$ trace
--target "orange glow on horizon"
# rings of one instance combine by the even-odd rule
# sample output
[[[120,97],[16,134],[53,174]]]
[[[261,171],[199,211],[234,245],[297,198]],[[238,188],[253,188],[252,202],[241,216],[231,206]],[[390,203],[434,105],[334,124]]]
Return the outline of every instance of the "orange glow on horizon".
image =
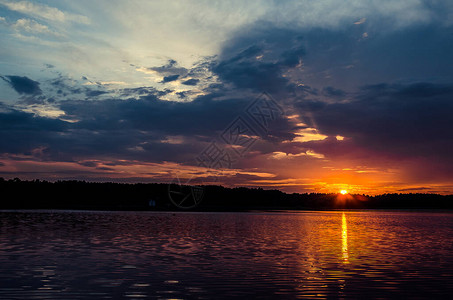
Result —
[[[176,176],[186,181],[230,187],[260,187],[268,189],[277,189],[289,193],[317,193],[336,194],[340,203],[350,198],[361,200],[366,196],[371,196],[389,193],[436,193],[445,195],[452,194],[452,184],[448,181],[423,183],[411,181],[404,169],[382,169],[342,162],[325,161],[312,155],[292,156],[290,155],[278,160],[279,164],[267,164],[270,160],[263,161],[257,160],[252,163],[260,164],[260,168],[245,168],[217,170],[173,162],[146,162],[138,160],[108,159],[110,160],[86,159],[73,162],[38,160],[32,155],[2,154],[0,158],[0,177],[7,179],[19,178],[23,180],[29,180],[40,179],[53,181],[66,179],[68,173],[73,174],[70,178],[98,182],[112,181],[117,182],[154,182],[167,183],[172,181]],[[295,162],[299,159],[309,160],[301,172],[301,165]],[[319,167],[321,163],[329,166]]]

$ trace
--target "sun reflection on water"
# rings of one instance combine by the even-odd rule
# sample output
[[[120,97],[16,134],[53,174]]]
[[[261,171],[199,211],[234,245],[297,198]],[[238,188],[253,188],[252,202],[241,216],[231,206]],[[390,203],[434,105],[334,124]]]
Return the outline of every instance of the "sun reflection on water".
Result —
[[[342,218],[342,254],[344,264],[349,262],[348,246],[347,227],[347,221],[345,213],[343,211]]]

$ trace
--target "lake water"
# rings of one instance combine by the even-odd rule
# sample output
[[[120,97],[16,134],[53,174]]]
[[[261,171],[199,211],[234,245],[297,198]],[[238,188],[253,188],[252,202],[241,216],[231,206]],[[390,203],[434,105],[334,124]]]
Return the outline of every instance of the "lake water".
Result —
[[[31,212],[24,211],[4,212],[0,213],[0,299],[87,299],[137,298],[172,299],[253,298],[334,298],[366,296],[372,298],[395,297],[425,297],[432,298],[453,296],[453,213],[367,211],[363,212],[279,212],[233,213],[178,213],[53,211]]]

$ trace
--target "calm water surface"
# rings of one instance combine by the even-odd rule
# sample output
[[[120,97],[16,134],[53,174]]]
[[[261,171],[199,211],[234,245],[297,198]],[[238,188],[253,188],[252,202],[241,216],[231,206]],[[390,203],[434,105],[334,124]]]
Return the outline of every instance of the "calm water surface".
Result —
[[[139,298],[174,299],[251,298],[336,298],[365,296],[370,298],[405,297],[453,297],[453,213],[371,212],[181,213],[123,212],[56,212],[47,211],[37,212],[17,211],[13,212],[0,212],[0,299],[83,299]]]

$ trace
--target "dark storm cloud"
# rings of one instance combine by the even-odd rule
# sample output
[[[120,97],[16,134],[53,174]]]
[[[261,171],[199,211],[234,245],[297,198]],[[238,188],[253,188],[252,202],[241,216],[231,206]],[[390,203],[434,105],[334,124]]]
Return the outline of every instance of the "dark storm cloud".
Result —
[[[167,64],[159,67],[151,67],[146,69],[154,71],[165,76],[171,76],[178,75],[182,76],[186,74],[187,74],[188,70],[187,69],[183,67],[179,67],[177,61],[170,59]]]
[[[22,96],[18,103],[23,104],[31,105],[36,104],[44,104],[47,102],[51,102],[54,100],[52,99],[48,99],[43,95],[28,95],[26,96]]]
[[[88,90],[86,91],[85,92],[86,96],[89,97],[96,97],[101,95],[109,93],[107,91],[97,90]]]
[[[92,157],[99,159],[104,157],[159,162],[167,161],[195,163],[195,157],[212,141],[218,138],[219,134],[238,116],[242,114],[253,98],[229,98],[225,100],[217,100],[225,94],[211,94],[199,97],[191,102],[176,102],[160,100],[160,92],[147,88],[151,92],[138,98],[95,100],[69,100],[60,102],[58,107],[65,112],[65,119],[78,120],[74,123],[37,116],[29,113],[12,110],[0,114],[0,137],[3,142],[1,152],[21,154],[32,153],[34,149],[43,148],[47,160],[71,161]],[[285,118],[276,122],[265,140],[274,143],[292,139],[291,126]],[[124,92],[130,96],[143,92],[142,88]]]
[[[161,82],[161,83],[165,83],[174,81],[178,79],[180,75],[172,75],[168,76],[165,76]]]
[[[83,81],[88,81],[92,84],[88,85],[83,85],[80,81],[64,75],[58,72],[58,77],[46,81],[49,85],[47,91],[55,93],[60,100],[63,97],[71,97],[69,98],[80,97],[84,95],[89,99],[95,99],[110,92],[100,83],[89,80],[86,76],[82,76],[81,79]]]
[[[14,76],[10,75],[12,76],[0,76],[3,80],[7,82],[16,92],[20,94],[33,95],[40,95],[42,92],[39,86],[41,84],[40,83],[29,78],[25,76]]]
[[[41,117],[28,113],[15,110],[0,111],[0,137],[2,141],[0,144],[0,153],[20,153],[25,154],[38,147],[52,143],[53,137],[69,129],[66,122],[60,120]]]
[[[80,165],[90,167],[96,167],[98,164],[98,162],[94,161],[82,161],[84,162],[79,162]]]
[[[159,95],[153,93],[139,98],[140,100],[131,99],[127,100],[113,99],[101,101],[67,101],[62,103],[60,107],[68,114],[79,120],[74,126],[90,130],[101,129],[105,130],[116,129],[156,130],[172,135],[203,135],[209,137],[214,137],[239,115],[243,112],[253,99],[247,98],[232,98],[224,100],[215,100],[223,94],[211,94],[199,97],[191,102],[181,102],[163,101],[159,99]]]
[[[61,161],[72,161],[89,157],[95,157],[99,159],[106,157],[121,157],[127,159],[134,159],[141,158],[146,161],[150,155],[156,162],[161,157],[155,157],[149,152],[142,155],[129,151],[128,148],[134,147],[143,142],[155,143],[164,137],[149,133],[142,133],[137,130],[123,129],[118,129],[102,130],[102,128],[89,130],[82,128],[77,128],[74,124],[55,119],[51,119],[34,115],[34,114],[12,110],[0,114],[0,137],[3,141],[0,146],[0,152],[25,155],[30,155],[40,160]],[[36,154],[36,149],[40,149],[38,157]],[[173,156],[177,159],[177,154]]]
[[[76,81],[68,77],[63,75],[60,73],[58,73],[58,77],[50,80],[49,82],[51,86],[57,89],[57,93],[60,95],[65,96],[69,95],[73,96],[76,94],[81,94],[88,90],[88,88],[86,87],[82,87],[78,85]]]
[[[304,38],[307,53],[303,58],[304,69],[302,78],[305,84],[322,90],[327,86],[345,91],[353,91],[364,85],[383,82],[403,82],[407,83],[422,82],[431,82],[444,83],[453,82],[453,47],[452,28],[433,24],[424,26],[419,25],[397,30],[382,32],[371,26],[363,28],[352,27],[347,30],[312,29],[301,32]],[[361,35],[364,31],[368,31],[368,38],[362,40]]]
[[[305,53],[302,36],[297,31],[289,29],[282,29],[271,27],[267,24],[260,23],[244,34],[240,34],[227,43],[227,45],[219,56],[218,64],[212,68],[214,73],[217,74],[222,81],[232,83],[238,88],[245,89],[253,89],[257,91],[267,91],[271,93],[289,92],[294,88],[288,79],[283,75],[284,71],[295,67],[301,63],[302,57]]]
[[[176,93],[180,99],[183,99],[187,97],[186,93],[184,92],[178,92]]]
[[[193,86],[197,85],[199,81],[199,79],[192,79],[194,78],[187,80],[182,82],[182,84],[186,85]]]
[[[364,87],[352,101],[337,103],[329,103],[315,102],[307,103],[301,102],[297,104],[301,112],[310,112],[316,125],[321,132],[331,136],[340,135],[351,138],[355,145],[396,157],[441,157],[447,159],[451,156],[450,151],[453,147],[453,84],[418,83],[405,85],[401,84],[381,84]]]
[[[58,132],[63,131],[68,128],[68,123],[57,119],[53,119],[42,117],[36,117],[29,113],[12,109],[5,111],[0,111],[0,130],[13,132],[18,130],[22,130],[32,132]]]
[[[343,90],[334,88],[330,86],[323,88],[323,92],[326,96],[331,97],[343,97],[347,94]]]
[[[136,88],[126,88],[119,90],[119,94],[123,97],[129,98],[134,97],[143,96],[147,95],[152,94],[159,96],[162,96],[167,94],[169,92],[163,91],[159,91],[152,87],[138,87]]]

